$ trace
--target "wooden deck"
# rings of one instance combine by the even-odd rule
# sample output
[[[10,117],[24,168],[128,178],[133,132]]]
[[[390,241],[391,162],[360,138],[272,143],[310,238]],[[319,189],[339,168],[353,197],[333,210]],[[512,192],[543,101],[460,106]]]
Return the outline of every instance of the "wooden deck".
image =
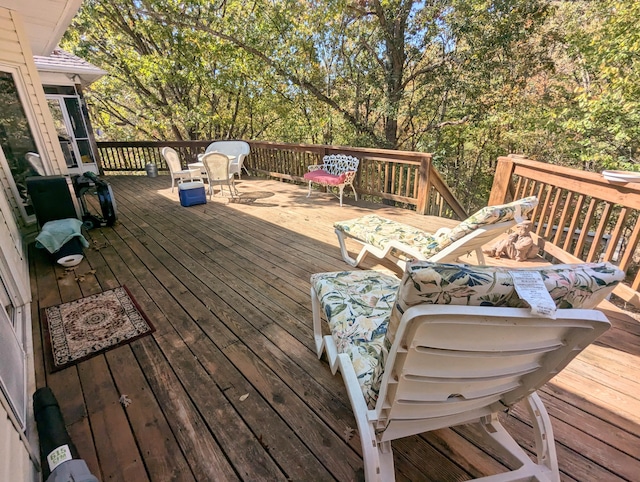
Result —
[[[57,396],[71,437],[94,474],[102,481],[361,480],[362,462],[355,422],[339,375],[332,376],[326,362],[316,359],[313,348],[308,278],[313,272],[345,270],[331,223],[373,212],[433,230],[436,220],[397,209],[348,200],[342,209],[331,195],[315,192],[309,200],[303,186],[255,179],[241,180],[242,202],[230,203],[219,199],[201,206],[181,207],[167,177],[109,177],[118,203],[119,221],[115,227],[92,230],[85,260],[71,273],[52,264],[40,250],[31,249],[36,386],[49,385]],[[638,480],[640,469],[640,323],[609,305],[606,312],[614,326],[540,392],[552,418],[563,480]],[[155,333],[51,375],[44,369],[40,309],[100,292],[125,284],[157,328]],[[477,446],[468,428],[440,430],[394,442],[397,480],[464,480],[501,471],[505,461],[492,457],[490,448]],[[525,411],[516,407],[504,422],[525,448],[533,447]],[[118,401],[123,393],[133,402],[125,409]]]

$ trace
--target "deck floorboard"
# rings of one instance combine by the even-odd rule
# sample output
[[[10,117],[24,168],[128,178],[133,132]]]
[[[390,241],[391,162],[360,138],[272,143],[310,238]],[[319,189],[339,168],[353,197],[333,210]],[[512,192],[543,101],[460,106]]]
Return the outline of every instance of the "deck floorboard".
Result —
[[[430,230],[457,223],[350,198],[341,209],[334,196],[316,191],[308,199],[306,186],[246,177],[237,183],[242,196],[238,203],[217,196],[204,205],[182,208],[168,177],[109,176],[118,205],[118,221],[113,228],[97,228],[86,234],[90,245],[81,264],[71,271],[54,265],[40,250],[30,247],[34,360],[37,386],[49,385],[58,398],[70,435],[92,472],[101,480],[129,481],[314,480],[361,480],[363,476],[360,442],[350,406],[340,375],[333,376],[325,360],[316,358],[312,336],[309,279],[311,273],[351,269],[341,259],[333,222],[373,213]],[[552,419],[563,480],[634,480],[640,472],[640,326],[636,320],[611,305],[602,306],[614,326],[540,391]],[[100,292],[125,284],[157,329],[152,334],[52,374],[45,360],[44,308]],[[498,472],[514,463],[476,441],[473,427],[455,427],[393,442],[397,480],[464,480]],[[534,449],[527,412],[518,406],[502,419],[527,451]],[[394,265],[371,258],[363,266],[394,273]],[[123,394],[132,402],[126,407],[119,402]]]

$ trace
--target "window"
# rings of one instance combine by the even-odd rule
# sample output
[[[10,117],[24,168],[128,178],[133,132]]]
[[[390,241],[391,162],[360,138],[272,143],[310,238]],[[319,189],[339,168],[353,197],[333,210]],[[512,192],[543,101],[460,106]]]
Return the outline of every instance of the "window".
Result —
[[[0,363],[0,389],[9,402],[13,411],[24,430],[27,400],[26,395],[26,383],[25,354],[20,337],[16,329],[16,311],[13,305],[5,284],[0,277],[0,298],[2,306],[0,306],[0,352],[2,356],[2,363]]]
[[[91,147],[86,121],[87,115],[83,108],[82,100],[73,87],[55,86],[45,86],[45,93],[58,135],[59,140],[65,159],[67,167],[71,173],[75,171],[79,173],[86,171],[88,166],[95,166],[95,157]]]
[[[0,144],[15,184],[16,196],[24,215],[29,216],[33,214],[33,209],[28,199],[25,181],[27,177],[38,175],[37,171],[32,167],[25,157],[28,152],[38,152],[28,119],[25,113],[13,75],[8,72],[0,71]]]

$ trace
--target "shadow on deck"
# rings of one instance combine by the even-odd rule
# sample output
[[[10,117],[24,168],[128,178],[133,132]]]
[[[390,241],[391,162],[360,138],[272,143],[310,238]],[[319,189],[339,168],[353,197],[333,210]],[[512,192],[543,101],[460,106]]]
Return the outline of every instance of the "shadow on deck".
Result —
[[[339,375],[332,376],[326,362],[317,360],[313,347],[308,279],[313,272],[346,270],[332,226],[335,220],[357,217],[372,211],[435,231],[439,220],[398,209],[348,199],[342,209],[333,196],[315,191],[310,199],[304,186],[249,178],[240,180],[241,201],[230,203],[220,198],[206,204],[185,208],[179,205],[177,190],[171,194],[169,177],[109,176],[118,205],[119,220],[115,227],[91,230],[85,260],[71,272],[53,264],[39,250],[31,249],[36,386],[50,385],[59,400],[71,437],[94,474],[103,481],[226,480],[359,480],[362,476],[360,445],[351,409]],[[565,480],[635,480],[640,472],[640,339],[640,324],[610,305],[606,311],[614,326],[541,390],[542,397],[552,417],[561,472]],[[125,284],[157,329],[155,333],[58,372],[48,374],[44,366],[41,309],[113,288]],[[440,430],[394,442],[397,480],[464,480],[500,471],[505,461],[494,458],[489,448],[477,446],[469,428]],[[533,447],[525,411],[515,408],[503,422],[526,449]],[[118,401],[123,393],[132,401],[125,409]],[[388,269],[370,260],[367,266]]]

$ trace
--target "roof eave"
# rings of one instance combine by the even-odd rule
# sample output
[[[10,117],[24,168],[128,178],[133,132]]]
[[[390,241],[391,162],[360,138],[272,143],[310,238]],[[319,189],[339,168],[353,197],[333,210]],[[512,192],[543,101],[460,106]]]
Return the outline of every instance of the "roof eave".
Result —
[[[42,53],[33,51],[34,55],[48,55],[52,53],[62,38],[65,32],[68,28],[81,5],[83,0],[69,0],[61,13],[55,28],[53,29],[49,38],[49,42],[44,47]]]

